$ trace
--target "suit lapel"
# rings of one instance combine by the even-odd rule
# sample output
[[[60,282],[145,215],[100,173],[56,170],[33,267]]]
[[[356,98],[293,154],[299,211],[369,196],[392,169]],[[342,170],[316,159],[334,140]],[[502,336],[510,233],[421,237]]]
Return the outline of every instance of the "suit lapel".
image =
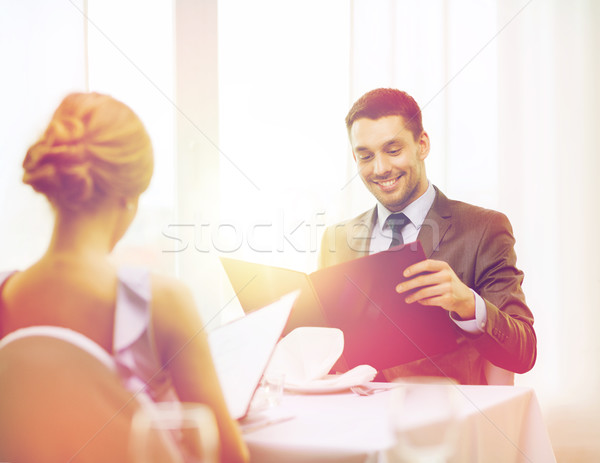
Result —
[[[448,200],[444,194],[435,187],[436,195],[434,202],[423,223],[419,232],[417,239],[421,241],[426,257],[430,258],[434,251],[437,251],[440,243],[451,225],[451,213]]]
[[[356,219],[348,223],[349,231],[348,229],[349,259],[353,259],[364,256],[369,254],[372,232],[376,218],[376,208],[373,208],[357,217]]]

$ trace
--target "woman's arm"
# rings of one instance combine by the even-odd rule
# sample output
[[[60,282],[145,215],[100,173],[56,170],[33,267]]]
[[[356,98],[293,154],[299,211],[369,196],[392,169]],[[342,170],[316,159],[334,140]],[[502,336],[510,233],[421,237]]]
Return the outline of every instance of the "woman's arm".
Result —
[[[162,363],[170,373],[175,390],[182,402],[200,402],[210,406],[216,417],[219,430],[221,446],[221,460],[225,462],[248,462],[249,454],[236,421],[231,418],[220,387],[207,340],[206,332],[189,289],[180,281],[160,276],[152,276],[152,318],[155,340]]]

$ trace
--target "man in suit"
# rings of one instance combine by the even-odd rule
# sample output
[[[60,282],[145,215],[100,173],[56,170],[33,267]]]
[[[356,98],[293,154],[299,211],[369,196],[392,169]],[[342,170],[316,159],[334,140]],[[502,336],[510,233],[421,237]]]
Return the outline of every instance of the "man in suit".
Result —
[[[536,357],[536,338],[533,326],[533,315],[527,306],[521,286],[524,274],[517,269],[512,228],[507,218],[501,213],[449,199],[427,180],[425,160],[430,150],[429,136],[423,129],[420,109],[414,99],[404,92],[393,89],[377,89],[364,94],[351,108],[346,118],[348,133],[359,176],[378,202],[375,207],[353,219],[327,228],[323,237],[319,265],[325,267],[386,249],[403,242],[421,241],[427,259],[409,267],[398,278],[397,293],[406,294],[407,303],[440,307],[449,313],[448,321],[456,329],[456,346],[451,351],[393,367],[383,372],[387,379],[403,376],[444,376],[452,378],[463,384],[487,384],[489,380],[488,367],[494,365],[511,372],[524,373],[533,367]]]

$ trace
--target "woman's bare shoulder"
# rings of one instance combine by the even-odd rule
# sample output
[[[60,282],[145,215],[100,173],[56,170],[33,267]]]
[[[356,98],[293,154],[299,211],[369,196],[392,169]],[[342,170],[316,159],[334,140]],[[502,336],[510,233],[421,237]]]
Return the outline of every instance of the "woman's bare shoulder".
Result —
[[[153,300],[155,296],[159,298],[178,298],[191,296],[191,292],[187,285],[177,278],[161,274],[151,273],[150,277],[151,279],[151,284]]]
[[[187,327],[191,328],[196,326],[201,323],[192,292],[186,284],[175,278],[164,275],[155,274],[151,274],[152,302],[152,307],[153,317],[163,329],[179,331]]]

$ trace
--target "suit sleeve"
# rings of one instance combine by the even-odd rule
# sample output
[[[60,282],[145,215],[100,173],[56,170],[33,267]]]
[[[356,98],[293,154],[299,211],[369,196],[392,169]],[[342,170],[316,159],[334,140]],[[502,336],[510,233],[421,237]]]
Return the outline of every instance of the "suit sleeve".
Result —
[[[526,303],[522,288],[523,274],[516,266],[516,254],[514,248],[515,241],[510,223],[504,214],[494,213],[485,229],[478,247],[475,262],[475,290],[483,299],[486,305],[487,319],[484,334],[471,337],[471,341],[480,353],[495,365],[517,373],[524,373],[530,370],[535,364],[537,352],[537,342],[533,324],[533,316]]]

